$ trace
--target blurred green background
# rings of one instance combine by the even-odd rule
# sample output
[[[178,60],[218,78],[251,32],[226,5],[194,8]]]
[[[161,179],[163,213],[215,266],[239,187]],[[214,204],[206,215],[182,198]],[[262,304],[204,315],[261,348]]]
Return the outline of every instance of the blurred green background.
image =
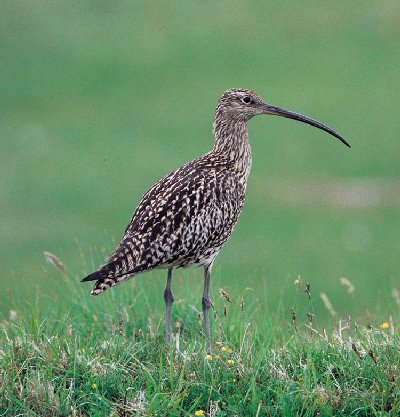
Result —
[[[249,125],[253,154],[253,165],[245,208],[234,234],[214,264],[213,297],[218,297],[218,288],[223,287],[234,297],[255,297],[273,311],[280,299],[286,309],[292,304],[295,278],[311,283],[315,295],[324,290],[339,313],[367,317],[368,311],[385,317],[395,311],[390,289],[399,284],[400,256],[400,124],[399,120],[400,2],[392,0],[378,2],[352,1],[324,2],[305,0],[295,2],[267,1],[235,2],[29,1],[4,1],[1,7],[0,111],[1,273],[1,310],[8,311],[14,298],[29,304],[40,294],[57,304],[63,302],[59,277],[43,259],[44,249],[59,255],[80,288],[79,279],[97,267],[119,239],[139,199],[157,179],[213,147],[212,126],[215,105],[222,91],[234,87],[252,88],[269,103],[313,117],[339,131],[352,145],[351,151],[324,132],[299,123],[276,117],[257,117]],[[176,271],[174,296],[200,305],[202,270]],[[135,285],[154,292],[154,304],[162,311],[163,270],[139,276]],[[352,299],[338,281],[344,275],[357,287]],[[132,291],[132,283],[126,283],[113,291]],[[314,308],[322,308],[318,298]],[[90,284],[82,288],[89,294]]]

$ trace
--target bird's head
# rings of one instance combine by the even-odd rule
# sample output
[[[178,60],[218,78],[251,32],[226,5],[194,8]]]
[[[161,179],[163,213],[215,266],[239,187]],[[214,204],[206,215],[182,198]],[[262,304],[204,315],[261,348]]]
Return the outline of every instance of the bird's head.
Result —
[[[219,101],[216,109],[218,118],[218,114],[227,119],[247,122],[249,120],[256,115],[263,114],[275,115],[299,121],[305,123],[323,130],[337,138],[348,147],[350,147],[348,142],[336,132],[327,126],[306,116],[293,112],[265,103],[261,97],[260,97],[251,90],[234,88],[224,92]]]
[[[264,102],[260,97],[250,90],[244,89],[231,89],[224,92],[219,101],[217,107],[217,112],[223,113],[225,117],[247,121],[257,114],[262,114]]]

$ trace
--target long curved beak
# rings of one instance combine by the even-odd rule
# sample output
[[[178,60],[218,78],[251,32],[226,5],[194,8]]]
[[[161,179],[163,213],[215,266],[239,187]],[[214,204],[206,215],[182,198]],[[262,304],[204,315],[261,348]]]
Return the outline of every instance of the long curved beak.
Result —
[[[350,144],[341,136],[336,132],[330,128],[306,116],[297,113],[282,109],[281,108],[264,103],[263,108],[263,114],[268,114],[280,116],[288,118],[302,122],[318,128],[323,130],[340,140],[344,144],[350,148]]]

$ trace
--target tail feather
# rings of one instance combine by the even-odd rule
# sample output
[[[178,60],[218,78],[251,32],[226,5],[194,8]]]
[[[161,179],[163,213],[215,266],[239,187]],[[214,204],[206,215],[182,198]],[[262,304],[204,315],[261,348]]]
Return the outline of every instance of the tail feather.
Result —
[[[92,290],[90,295],[95,296],[96,296],[105,291],[119,282],[116,278],[105,278],[97,281],[94,286]]]
[[[119,283],[126,280],[134,275],[134,271],[128,271],[124,273],[117,275],[112,275],[111,271],[103,270],[105,269],[101,269],[90,274],[81,280],[81,282],[97,281],[94,286],[91,292],[91,296],[96,296]]]
[[[105,271],[98,270],[100,271],[96,271],[88,275],[81,280],[81,282],[95,281],[106,278],[108,276],[103,272]]]
[[[96,271],[88,275],[81,280],[81,282],[96,281],[96,282],[90,295],[97,295],[111,287],[129,278],[134,274],[140,271],[142,269],[137,270],[133,264],[132,260],[133,260],[132,256],[127,252],[117,248],[117,249],[110,257],[108,262]]]

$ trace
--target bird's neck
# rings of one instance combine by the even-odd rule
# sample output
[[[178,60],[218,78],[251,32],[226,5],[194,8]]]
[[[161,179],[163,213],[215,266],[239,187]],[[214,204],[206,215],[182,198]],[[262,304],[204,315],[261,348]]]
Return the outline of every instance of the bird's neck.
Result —
[[[247,120],[226,118],[221,114],[217,113],[213,128],[215,143],[212,153],[220,155],[233,164],[238,173],[243,174],[247,179],[251,166],[251,150],[248,135]]]

